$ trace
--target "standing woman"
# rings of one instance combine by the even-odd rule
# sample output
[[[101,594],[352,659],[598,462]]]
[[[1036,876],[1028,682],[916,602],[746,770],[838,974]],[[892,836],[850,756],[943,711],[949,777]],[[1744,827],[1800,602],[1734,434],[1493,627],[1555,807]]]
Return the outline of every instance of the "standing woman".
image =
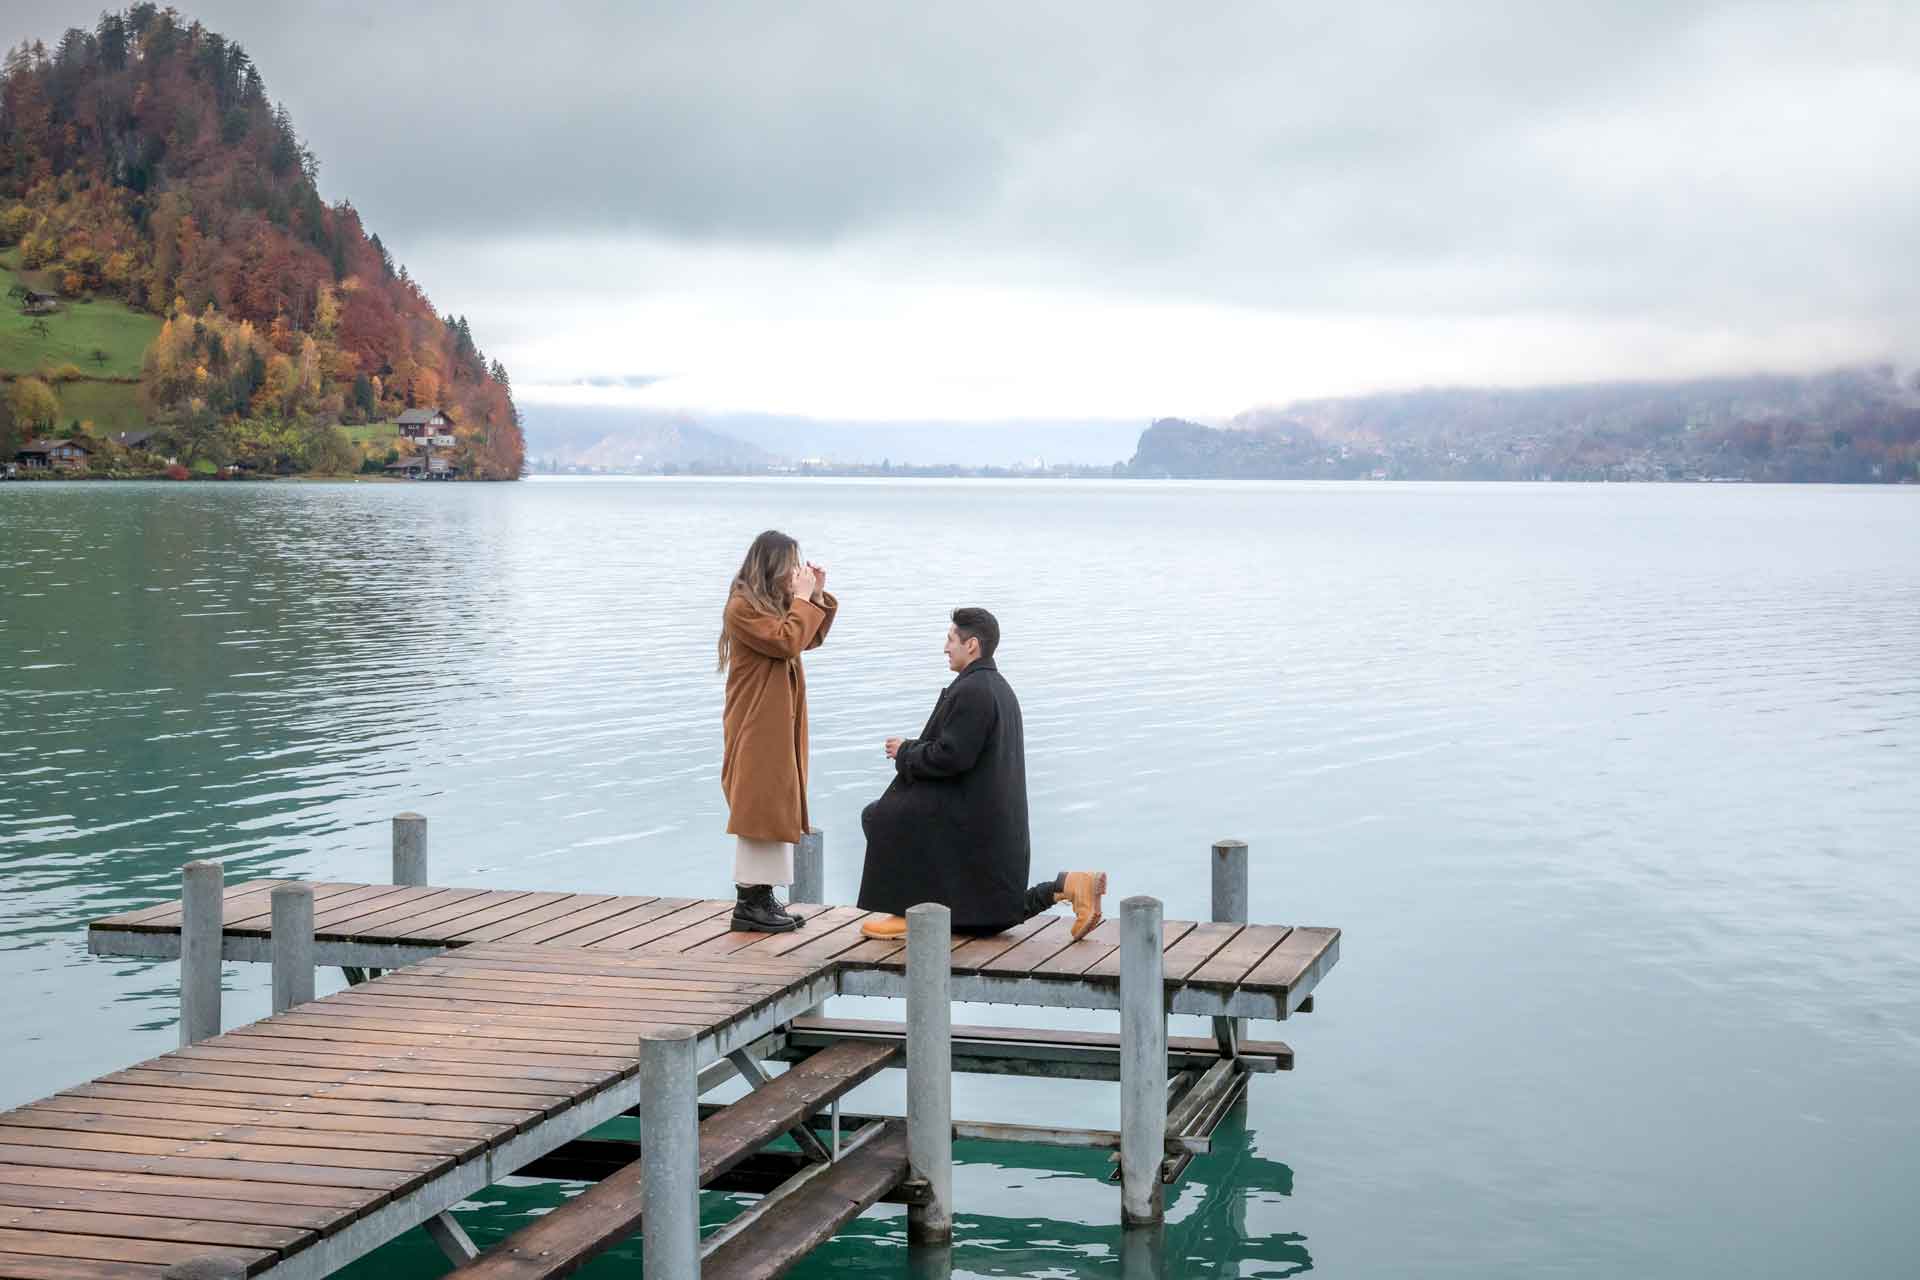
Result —
[[[807,829],[808,722],[805,675],[800,654],[822,644],[837,610],[837,601],[824,590],[825,569],[802,561],[796,540],[771,529],[756,537],[731,585],[718,642],[718,669],[726,673],[721,784],[729,806],[728,832],[736,837],[734,876],[738,896],[731,923],[735,930],[786,932],[802,923],[775,899],[772,886],[792,884],[794,846]]]

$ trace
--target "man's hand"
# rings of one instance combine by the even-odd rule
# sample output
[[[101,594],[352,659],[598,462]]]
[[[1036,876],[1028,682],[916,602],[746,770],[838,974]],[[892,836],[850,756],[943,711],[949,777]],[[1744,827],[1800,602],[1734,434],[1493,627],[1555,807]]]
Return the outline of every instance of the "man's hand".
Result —
[[[808,561],[807,568],[814,574],[814,587],[809,597],[818,604],[824,595],[827,572],[825,567]]]
[[[885,740],[885,754],[890,759],[896,758],[899,750],[903,744],[904,740],[898,737],[892,737]]]

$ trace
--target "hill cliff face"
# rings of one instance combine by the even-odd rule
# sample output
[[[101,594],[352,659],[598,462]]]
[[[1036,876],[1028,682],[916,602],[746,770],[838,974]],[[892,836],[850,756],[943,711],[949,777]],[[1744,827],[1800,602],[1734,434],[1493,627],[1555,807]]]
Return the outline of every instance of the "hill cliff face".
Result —
[[[0,76],[0,247],[14,246],[18,270],[70,300],[116,298],[168,322],[143,372],[143,406],[156,426],[191,425],[193,438],[219,449],[222,426],[267,422],[299,432],[391,418],[408,407],[445,407],[457,420],[458,458],[470,475],[508,479],[519,475],[523,445],[505,368],[483,356],[464,318],[438,315],[422,289],[363,226],[351,203],[325,204],[316,192],[316,161],[301,143],[284,108],[271,105],[260,73],[240,46],[168,9],[142,4],[103,16],[92,30],[70,29],[52,51],[37,42],[11,51]]]
[[[1243,412],[1224,430],[1167,418],[1144,432],[1129,468],[1133,474],[1195,477],[1640,480],[1730,478],[1766,481],[1885,482],[1920,479],[1920,389],[1885,366],[1805,377],[1772,376],[1518,389],[1440,389],[1304,402]]]

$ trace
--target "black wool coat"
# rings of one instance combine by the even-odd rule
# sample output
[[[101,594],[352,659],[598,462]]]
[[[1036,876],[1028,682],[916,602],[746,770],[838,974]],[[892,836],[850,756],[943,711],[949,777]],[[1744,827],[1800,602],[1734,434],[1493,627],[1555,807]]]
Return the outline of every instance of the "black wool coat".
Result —
[[[861,817],[867,845],[858,907],[898,915],[917,904],[936,901],[949,907],[955,929],[1014,924],[1023,919],[1030,862],[1030,838],[1021,711],[1013,690],[990,659],[970,664],[942,693],[920,737],[903,742],[894,761],[896,776],[882,797],[866,807]]]

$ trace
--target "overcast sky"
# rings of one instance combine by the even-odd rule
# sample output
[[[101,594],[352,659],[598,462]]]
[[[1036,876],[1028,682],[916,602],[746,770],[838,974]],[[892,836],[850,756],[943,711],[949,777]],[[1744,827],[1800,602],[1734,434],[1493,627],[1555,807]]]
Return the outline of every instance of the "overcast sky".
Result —
[[[1541,382],[1779,369],[1912,356],[1920,293],[1920,4],[1526,0],[1497,3],[828,3],[547,3],[206,0],[183,11],[244,44],[319,159],[323,195],[350,198],[444,311],[464,312],[527,403],[568,399],[857,418],[1221,417],[1262,402],[1412,385]],[[11,0],[0,23],[14,39],[94,22],[100,4]]]

